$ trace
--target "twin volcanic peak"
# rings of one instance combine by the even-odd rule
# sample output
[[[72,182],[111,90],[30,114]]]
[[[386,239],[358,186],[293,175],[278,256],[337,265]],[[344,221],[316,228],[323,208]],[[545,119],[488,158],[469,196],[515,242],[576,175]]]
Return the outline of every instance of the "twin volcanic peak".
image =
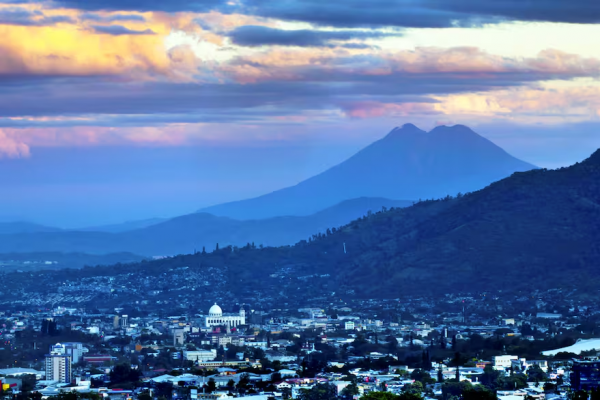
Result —
[[[439,198],[480,189],[515,172],[527,171],[537,167],[512,156],[496,145],[463,125],[439,126],[427,133],[411,123],[392,129],[388,135],[366,147],[344,162],[298,184],[255,198],[208,207],[200,211],[238,219],[258,219],[284,215],[308,215],[345,200],[362,197],[380,197],[392,199],[414,200],[432,198]]]

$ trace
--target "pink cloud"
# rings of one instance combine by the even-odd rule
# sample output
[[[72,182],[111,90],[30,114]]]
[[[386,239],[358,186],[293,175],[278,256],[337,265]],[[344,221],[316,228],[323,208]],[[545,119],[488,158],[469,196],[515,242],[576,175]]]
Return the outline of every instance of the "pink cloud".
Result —
[[[0,129],[0,158],[4,157],[13,158],[24,158],[30,156],[30,150],[29,146],[25,143],[20,141],[18,136],[10,133],[7,133]]]
[[[432,103],[403,103],[399,104],[391,103],[385,103],[370,101],[365,101],[363,102],[354,102],[342,105],[342,109],[346,115],[352,118],[366,118],[389,117],[397,116],[420,115],[438,114]]]

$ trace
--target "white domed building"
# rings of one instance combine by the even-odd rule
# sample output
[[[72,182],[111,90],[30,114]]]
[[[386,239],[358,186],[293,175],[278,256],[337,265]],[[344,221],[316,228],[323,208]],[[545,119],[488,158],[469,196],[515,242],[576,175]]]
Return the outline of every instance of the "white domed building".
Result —
[[[205,318],[207,327],[219,326],[223,326],[236,327],[241,325],[245,325],[246,319],[245,311],[243,307],[240,310],[239,314],[223,314],[221,307],[215,303],[209,310],[208,314]]]

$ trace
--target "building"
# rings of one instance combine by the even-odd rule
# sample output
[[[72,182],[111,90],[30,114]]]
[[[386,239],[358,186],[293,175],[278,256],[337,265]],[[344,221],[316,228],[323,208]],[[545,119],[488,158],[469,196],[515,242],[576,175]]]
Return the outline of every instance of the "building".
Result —
[[[46,380],[50,380],[57,381],[61,383],[71,383],[72,376],[71,361],[71,357],[66,355],[60,354],[47,354],[45,360]]]
[[[216,359],[217,353],[216,348],[211,350],[204,350],[188,351],[184,351],[183,354],[184,359],[189,361],[198,362],[212,361]]]
[[[246,324],[246,319],[245,310],[241,308],[238,315],[234,314],[223,314],[222,309],[215,303],[210,309],[208,315],[205,320],[207,327],[219,326],[223,326],[235,327]]]
[[[354,330],[355,328],[355,323],[352,321],[346,321],[344,325],[345,325],[345,330]]]
[[[570,380],[572,389],[579,390],[587,390],[600,387],[600,360],[590,361],[578,360],[574,359],[572,369],[571,367]]]
[[[69,342],[61,344],[59,343],[50,347],[50,354],[55,354],[66,355],[71,357],[71,363],[75,364],[82,361],[83,355],[83,344],[79,342]]]
[[[113,357],[109,355],[87,355],[83,357],[83,360],[88,363],[97,365],[101,365],[112,362],[114,357]]]
[[[493,357],[494,367],[499,368],[510,368],[512,365],[512,361],[514,360],[518,360],[518,356],[506,355],[503,355],[499,356],[495,356]]]
[[[184,343],[185,339],[184,330],[182,329],[176,329],[174,330],[173,331],[173,343],[175,347],[182,346]]]

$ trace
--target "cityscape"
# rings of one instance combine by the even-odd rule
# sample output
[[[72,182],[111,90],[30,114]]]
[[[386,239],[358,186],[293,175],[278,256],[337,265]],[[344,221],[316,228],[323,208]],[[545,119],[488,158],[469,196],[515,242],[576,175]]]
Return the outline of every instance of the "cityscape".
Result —
[[[0,0],[0,400],[600,400],[600,9],[598,0]]]

